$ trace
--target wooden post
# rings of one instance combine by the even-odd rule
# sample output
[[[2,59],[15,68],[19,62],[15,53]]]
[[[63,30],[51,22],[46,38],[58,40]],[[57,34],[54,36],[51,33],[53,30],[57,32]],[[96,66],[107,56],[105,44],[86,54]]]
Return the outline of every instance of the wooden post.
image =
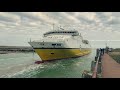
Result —
[[[99,53],[99,49],[96,49],[96,57],[98,57]]]
[[[98,62],[98,66],[97,71],[98,74],[101,73],[101,62]]]
[[[95,67],[96,63],[95,59],[94,61],[91,62],[91,71],[93,71]]]
[[[95,60],[96,62],[98,57],[96,56],[95,56]]]

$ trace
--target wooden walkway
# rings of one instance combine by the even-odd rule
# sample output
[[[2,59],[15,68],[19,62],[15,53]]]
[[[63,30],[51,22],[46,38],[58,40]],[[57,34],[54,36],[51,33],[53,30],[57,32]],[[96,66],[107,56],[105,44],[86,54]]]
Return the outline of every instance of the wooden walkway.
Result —
[[[120,64],[118,63],[114,60],[107,54],[105,53],[102,57],[102,61],[101,59],[102,65],[102,78],[120,78]]]

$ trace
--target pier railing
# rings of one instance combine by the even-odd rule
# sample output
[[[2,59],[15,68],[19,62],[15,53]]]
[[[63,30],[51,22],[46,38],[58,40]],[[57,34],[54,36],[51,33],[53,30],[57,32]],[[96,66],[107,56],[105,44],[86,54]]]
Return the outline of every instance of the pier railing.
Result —
[[[97,78],[102,76],[100,76],[101,72],[101,63],[102,55],[103,55],[105,50],[103,49],[97,49],[96,52],[95,61],[94,59],[91,63],[91,71],[84,70],[82,74],[82,78]]]
[[[98,69],[98,65],[99,61],[101,58],[101,51],[99,51],[101,50],[97,51],[96,60],[96,64],[93,71],[92,78],[97,78]]]

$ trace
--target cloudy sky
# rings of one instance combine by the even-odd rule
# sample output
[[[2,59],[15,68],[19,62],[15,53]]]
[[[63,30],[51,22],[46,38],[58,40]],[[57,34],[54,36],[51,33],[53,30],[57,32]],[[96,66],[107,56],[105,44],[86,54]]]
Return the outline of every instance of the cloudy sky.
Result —
[[[33,40],[37,40],[41,38],[43,33],[44,33],[53,29],[52,28],[53,22],[55,25],[55,29],[56,29],[60,26],[66,29],[75,29],[79,31],[82,35],[84,39],[88,39],[93,47],[105,47],[105,43],[106,43],[112,47],[120,47],[120,12],[0,12],[0,47],[1,45],[20,46],[29,46],[29,44],[27,43],[30,39],[31,38]]]

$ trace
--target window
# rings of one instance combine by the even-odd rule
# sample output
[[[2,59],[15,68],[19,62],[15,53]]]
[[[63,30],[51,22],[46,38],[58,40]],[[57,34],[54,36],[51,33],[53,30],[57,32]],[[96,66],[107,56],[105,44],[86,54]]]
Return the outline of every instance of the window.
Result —
[[[57,44],[57,46],[61,46],[61,44]]]
[[[57,44],[52,44],[54,46]]]
[[[54,45],[58,46],[61,46],[61,44],[52,44],[52,46],[56,46]]]
[[[40,45],[44,45],[44,43],[39,43]]]

